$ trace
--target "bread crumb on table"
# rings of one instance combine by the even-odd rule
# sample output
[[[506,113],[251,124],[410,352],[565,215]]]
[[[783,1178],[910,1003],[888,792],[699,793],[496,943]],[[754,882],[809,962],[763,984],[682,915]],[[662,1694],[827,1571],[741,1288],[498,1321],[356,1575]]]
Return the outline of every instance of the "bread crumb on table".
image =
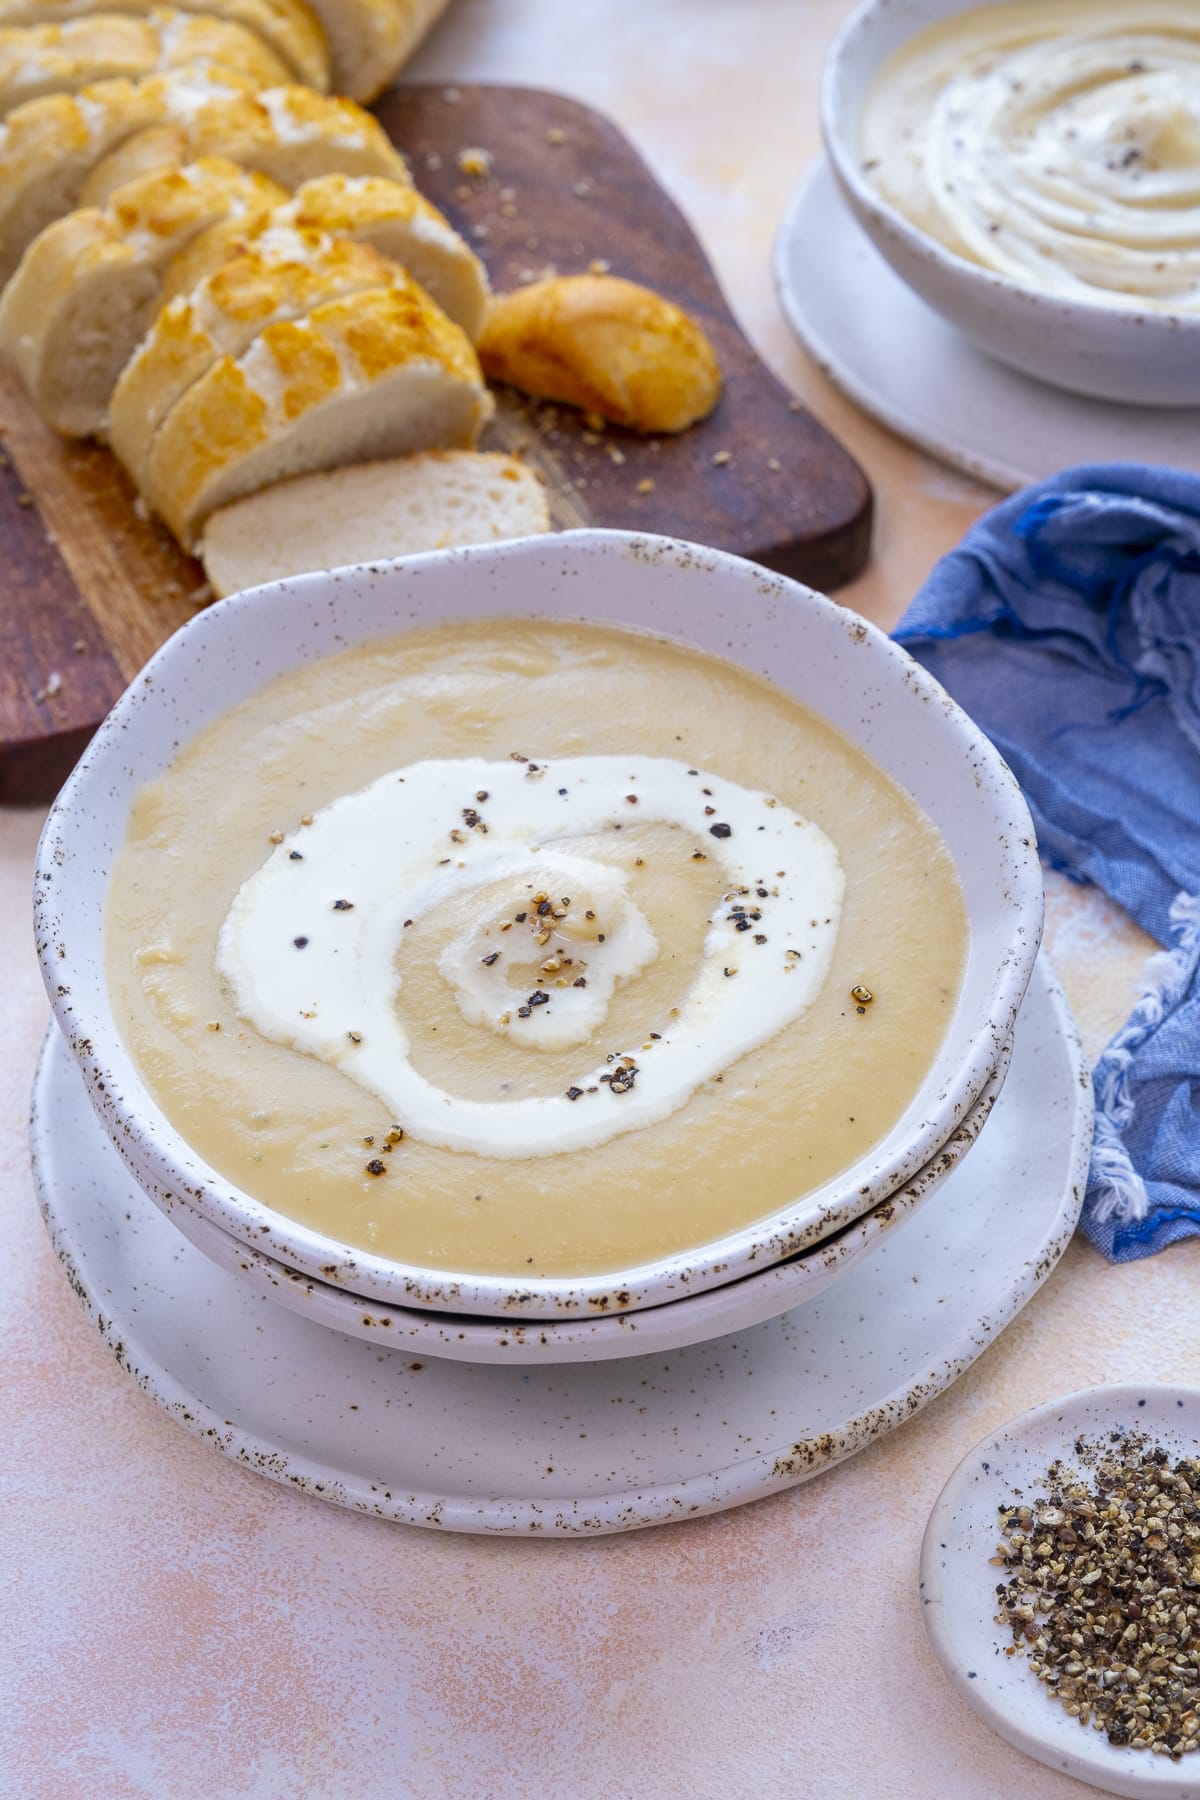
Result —
[[[640,494],[648,494],[654,491],[655,487],[655,482],[653,478],[645,477],[638,482],[636,491]]]

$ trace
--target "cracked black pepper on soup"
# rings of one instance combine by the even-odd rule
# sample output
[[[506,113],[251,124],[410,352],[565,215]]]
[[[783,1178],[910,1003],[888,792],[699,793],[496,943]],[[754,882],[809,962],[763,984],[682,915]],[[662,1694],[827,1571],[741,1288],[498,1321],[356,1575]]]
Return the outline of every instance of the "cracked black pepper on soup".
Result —
[[[1051,1465],[1033,1501],[999,1508],[1003,1539],[993,1560],[1011,1572],[997,1587],[997,1622],[1011,1627],[1013,1641],[1006,1654],[1028,1656],[1030,1669],[1070,1716],[1104,1734],[1112,1746],[1144,1749],[1176,1760],[1200,1747],[1200,1463],[1192,1456],[1175,1458],[1141,1433],[1115,1431],[1103,1442],[1075,1442],[1076,1468],[1059,1461]]]
[[[421,1266],[518,1277],[599,1274],[698,1246],[769,1214],[848,1167],[893,1127],[926,1076],[956,1005],[968,938],[963,898],[950,856],[933,824],[858,747],[782,692],[728,663],[648,636],[588,625],[513,620],[427,629],[334,656],[282,677],[202,731],[136,800],[106,905],[110,986],[120,1030],[156,1101],[209,1164],[257,1199],[343,1242]]]

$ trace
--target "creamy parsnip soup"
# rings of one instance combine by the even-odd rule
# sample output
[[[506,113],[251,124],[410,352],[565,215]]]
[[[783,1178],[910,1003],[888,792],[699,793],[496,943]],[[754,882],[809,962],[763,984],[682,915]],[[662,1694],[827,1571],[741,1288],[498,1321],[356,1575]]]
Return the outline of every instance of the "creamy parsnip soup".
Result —
[[[429,629],[347,652],[282,677],[205,729],[138,798],[107,903],[110,980],[119,1027],[152,1093],[173,1124],[216,1170],[261,1201],[341,1242],[423,1267],[522,1277],[600,1274],[704,1244],[770,1213],[846,1168],[892,1128],[927,1073],[956,1003],[968,934],[961,891],[941,836],[911,800],[839,732],[773,687],[718,659],[634,633],[570,623],[503,621]]]

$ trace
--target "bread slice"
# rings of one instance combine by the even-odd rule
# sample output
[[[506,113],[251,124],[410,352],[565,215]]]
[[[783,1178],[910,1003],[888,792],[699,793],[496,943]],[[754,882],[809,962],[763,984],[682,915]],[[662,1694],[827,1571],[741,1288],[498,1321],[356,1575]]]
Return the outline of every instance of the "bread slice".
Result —
[[[216,105],[223,108],[238,97],[249,102],[253,80],[230,74],[217,79],[198,71],[178,71],[137,82],[114,80],[84,88],[77,95],[51,95],[15,108],[0,126],[0,287],[8,281],[28,246],[43,228],[78,205],[87,175],[100,159],[135,133],[154,124],[183,123],[193,113]]]
[[[153,441],[143,486],[144,497],[186,547],[192,548],[206,519],[220,507],[291,476],[431,448],[471,448],[494,407],[469,340],[413,282],[407,281],[319,306],[306,319],[268,326],[240,358],[225,358],[192,385],[168,415]]]
[[[186,67],[246,75],[265,88],[289,80],[288,68],[262,39],[243,26],[161,6],[142,19],[100,12],[86,19],[57,24],[0,29],[0,116],[20,105],[52,93],[77,92],[80,88],[117,77],[138,80],[172,69]]]
[[[173,260],[164,277],[164,299],[189,292],[239,246],[252,244],[256,234],[280,228],[321,231],[367,243],[392,260],[400,263],[474,342],[483,322],[489,298],[487,278],[481,262],[440,212],[411,187],[385,178],[334,174],[304,183],[289,201],[247,233],[233,221],[215,226],[197,238]]]
[[[402,264],[474,342],[482,328],[491,295],[484,265],[441,212],[412,187],[377,177],[335,174],[303,184],[278,217],[300,229],[319,229],[369,243],[382,254]]]
[[[447,0],[310,0],[325,31],[332,54],[335,88],[364,103],[376,97],[392,80],[445,7]]]
[[[84,204],[101,205],[121,186],[154,170],[183,164],[206,155],[220,155],[269,175],[290,191],[315,177],[335,172],[384,176],[407,185],[408,167],[375,118],[350,100],[321,95],[301,86],[290,86],[231,96],[195,111],[193,115],[123,139],[116,151],[95,164],[80,194]]]
[[[171,0],[178,10],[233,22],[251,29],[280,57],[289,70],[289,79],[299,80],[321,92],[330,91],[331,69],[327,42],[323,30],[304,0]],[[163,4],[163,0],[99,0],[0,0],[0,27],[41,26],[87,18],[99,11],[130,17],[144,17]]]
[[[718,357],[698,323],[680,307],[647,288],[611,275],[581,275],[545,279],[496,298],[479,341],[480,360],[488,375],[531,394],[572,404],[640,432],[678,432],[710,413],[722,392]]]
[[[277,232],[250,251],[227,260],[188,297],[177,296],[160,311],[114,388],[109,411],[108,441],[138,486],[144,486],[156,432],[188,388],[223,358],[238,358],[270,324],[302,318],[321,302],[406,280],[403,271],[367,247],[310,233]]]
[[[531,471],[510,455],[462,450],[438,450],[298,477],[226,506],[209,517],[199,551],[217,597],[303,573],[359,563],[377,563],[420,552],[546,533],[551,528],[544,487]]]
[[[215,157],[147,178],[119,191],[106,209],[79,209],[52,223],[30,245],[0,301],[0,346],[46,420],[64,436],[84,436],[101,430],[116,381],[145,334],[161,301],[162,271],[172,256],[199,232],[220,218],[247,226],[285,200],[285,191],[266,177]]]

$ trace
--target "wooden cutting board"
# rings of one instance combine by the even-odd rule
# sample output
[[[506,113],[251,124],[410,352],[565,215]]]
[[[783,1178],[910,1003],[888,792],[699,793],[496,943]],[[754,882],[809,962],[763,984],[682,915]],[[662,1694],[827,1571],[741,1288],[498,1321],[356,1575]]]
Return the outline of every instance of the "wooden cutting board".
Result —
[[[376,110],[409,159],[418,185],[473,243],[500,292],[553,271],[572,274],[599,265],[654,286],[698,316],[716,345],[726,389],[713,417],[681,436],[646,440],[612,427],[597,432],[579,414],[503,391],[484,446],[514,450],[544,474],[556,528],[595,525],[673,534],[744,555],[829,590],[858,573],[869,550],[871,490],[854,461],[768,370],[738,329],[693,232],[631,145],[607,119],[574,101],[543,91],[493,86],[412,86],[389,91]],[[50,799],[100,720],[156,648],[207,600],[203,569],[135,506],[135,496],[111,454],[94,444],[65,444],[43,424],[9,370],[0,369],[0,803],[34,803]],[[470,148],[488,152],[485,175],[464,175],[458,160]]]

